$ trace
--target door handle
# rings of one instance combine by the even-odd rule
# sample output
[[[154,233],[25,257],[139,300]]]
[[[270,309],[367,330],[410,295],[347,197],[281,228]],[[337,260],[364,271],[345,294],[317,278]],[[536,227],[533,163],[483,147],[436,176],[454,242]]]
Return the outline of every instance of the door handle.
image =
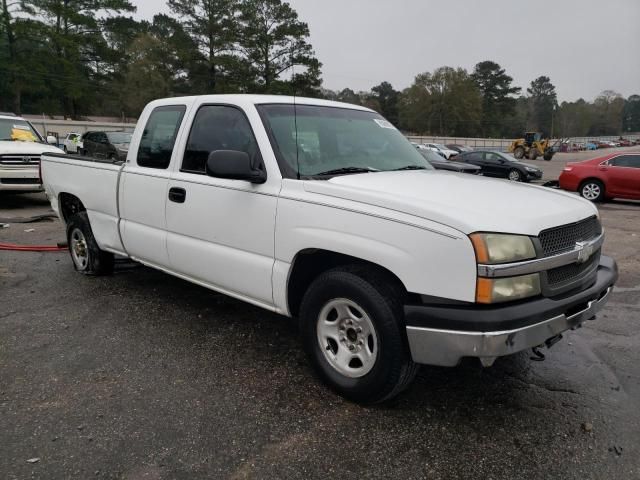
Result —
[[[170,188],[168,197],[170,201],[172,201],[176,203],[184,203],[186,199],[186,190],[182,188],[176,187],[172,187],[174,188]]]

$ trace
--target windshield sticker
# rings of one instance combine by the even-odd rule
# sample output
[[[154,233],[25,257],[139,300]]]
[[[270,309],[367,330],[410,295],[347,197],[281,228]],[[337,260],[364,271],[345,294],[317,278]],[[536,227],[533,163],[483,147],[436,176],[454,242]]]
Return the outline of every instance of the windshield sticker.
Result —
[[[17,129],[22,130],[31,131],[29,126],[25,125],[13,125],[13,129]]]
[[[374,123],[375,122],[382,128],[392,129],[396,129],[391,123],[385,120],[378,119],[374,119]]]
[[[13,128],[11,132],[11,139],[17,141],[35,142],[37,140],[35,136],[29,129],[25,130],[23,129]]]

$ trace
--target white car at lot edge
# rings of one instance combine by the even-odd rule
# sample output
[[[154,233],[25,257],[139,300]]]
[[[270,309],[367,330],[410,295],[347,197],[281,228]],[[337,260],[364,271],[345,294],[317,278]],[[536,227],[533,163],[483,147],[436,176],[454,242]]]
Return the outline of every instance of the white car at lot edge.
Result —
[[[590,202],[564,192],[496,179],[436,170],[399,131],[377,113],[367,108],[317,99],[251,95],[214,95],[164,99],[151,102],[143,111],[132,138],[126,161],[46,154],[42,162],[43,183],[52,206],[65,224],[71,260],[78,273],[97,275],[114,271],[114,253],[277,313],[298,319],[303,346],[319,377],[343,396],[362,403],[380,402],[399,394],[414,379],[418,364],[453,366],[470,356],[489,367],[497,357],[557,343],[562,333],[592,319],[604,307],[618,275],[615,260],[600,254],[604,236],[597,209]]]
[[[43,153],[64,153],[58,148],[48,144],[31,124],[23,118],[10,114],[0,114],[0,191],[37,191],[42,189],[39,175],[40,158]],[[52,136],[47,138],[48,142],[55,143],[57,139]]]
[[[62,143],[64,151],[68,153],[78,153],[82,147],[82,134],[77,132],[68,133]]]
[[[459,152],[456,151],[448,148],[445,146],[441,144],[433,143],[425,143],[424,145],[432,149],[442,153],[446,159],[448,159],[452,156],[456,156]]]

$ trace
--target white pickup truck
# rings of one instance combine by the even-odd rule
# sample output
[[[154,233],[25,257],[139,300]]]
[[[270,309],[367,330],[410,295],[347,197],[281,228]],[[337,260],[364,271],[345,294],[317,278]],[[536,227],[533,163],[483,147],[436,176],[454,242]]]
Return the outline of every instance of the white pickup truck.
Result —
[[[47,143],[30,122],[13,114],[0,113],[0,191],[37,191],[41,190],[39,171],[40,158],[43,153],[64,153],[60,149],[52,145],[56,143],[56,138],[52,136],[47,137]]]
[[[297,317],[304,347],[321,378],[346,398],[365,403],[379,402],[398,394],[414,377],[418,364],[454,366],[465,357],[476,357],[487,367],[499,356],[555,343],[562,332],[579,326],[603,307],[618,276],[615,261],[602,255],[603,232],[595,206],[571,194],[541,187],[434,170],[404,136],[376,112],[361,107],[320,100],[274,96],[228,95],[162,99],[146,106],[134,133],[126,162],[111,162],[66,155],[43,155],[43,183],[52,205],[66,224],[69,247],[74,266],[82,274],[105,274],[113,271],[114,253],[283,315]]]

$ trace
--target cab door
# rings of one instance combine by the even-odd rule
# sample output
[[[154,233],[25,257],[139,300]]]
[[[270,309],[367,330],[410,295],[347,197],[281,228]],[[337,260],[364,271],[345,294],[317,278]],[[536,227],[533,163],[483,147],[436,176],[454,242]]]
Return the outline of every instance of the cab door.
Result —
[[[145,126],[139,138],[132,139],[131,150],[122,174],[120,186],[120,230],[124,246],[128,255],[141,262],[164,268],[169,268],[169,263],[166,246],[166,230],[165,211],[167,196],[167,187],[170,175],[169,167],[175,154],[174,147],[187,106],[177,103],[173,105],[163,105],[144,112],[140,120]]]
[[[209,287],[265,307],[273,306],[271,275],[274,262],[274,236],[276,209],[281,178],[268,172],[266,183],[255,184],[248,181],[213,177],[206,173],[206,162],[211,152],[218,150],[246,151],[255,166],[266,170],[256,136],[248,115],[254,115],[254,125],[259,126],[263,143],[269,143],[254,106],[241,109],[234,105],[216,104],[201,104],[194,113],[181,164],[177,165],[169,184],[166,212],[168,253],[173,271]]]

